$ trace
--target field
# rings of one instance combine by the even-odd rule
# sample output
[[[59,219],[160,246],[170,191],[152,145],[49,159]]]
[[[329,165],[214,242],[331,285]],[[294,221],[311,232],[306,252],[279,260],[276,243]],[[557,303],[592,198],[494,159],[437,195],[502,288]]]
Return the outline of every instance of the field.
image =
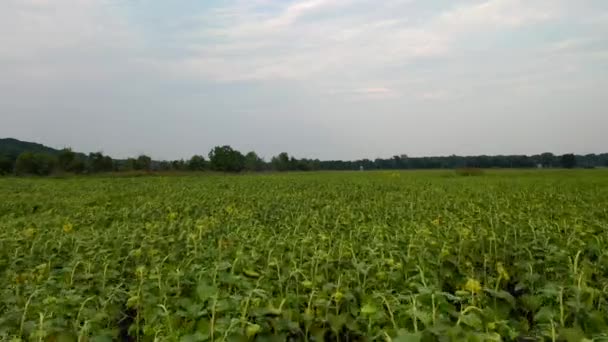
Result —
[[[306,173],[226,176],[214,175],[160,177],[75,177],[60,179],[0,178],[0,340],[69,341],[140,340],[144,341],[305,340],[451,341],[548,340],[577,341],[608,338],[608,170],[579,170],[575,171],[489,171],[480,176],[462,177],[451,171]]]

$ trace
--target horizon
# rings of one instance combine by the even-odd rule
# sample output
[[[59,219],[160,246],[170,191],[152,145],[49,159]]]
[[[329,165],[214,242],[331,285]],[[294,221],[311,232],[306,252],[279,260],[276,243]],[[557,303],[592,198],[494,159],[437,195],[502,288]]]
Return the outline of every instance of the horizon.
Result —
[[[288,151],[281,151],[287,153],[290,157],[294,157],[297,159],[318,160],[324,162],[332,161],[353,162],[366,160],[373,161],[377,159],[382,159],[387,160],[397,156],[401,157],[405,156],[408,158],[444,158],[455,157],[464,158],[479,157],[524,156],[529,157],[541,155],[545,153],[549,153],[556,157],[560,157],[566,154],[573,154],[578,156],[603,155],[608,154],[608,152],[597,152],[580,154],[571,152],[559,154],[549,151],[531,154],[518,154],[474,155],[423,155],[419,156],[415,155],[395,154],[391,156],[381,156],[370,158],[344,159],[323,159],[307,156],[299,156],[293,155]],[[37,144],[56,150],[69,149],[74,152],[86,155],[99,152],[110,157],[115,160],[126,160],[132,158],[136,158],[142,154],[129,156],[121,158],[106,154],[103,150],[95,151],[82,151],[72,146],[64,146],[60,147],[47,145],[41,142],[27,141],[12,137],[0,137],[0,140],[12,139],[19,142]],[[206,159],[208,158],[208,154],[213,148],[212,146],[207,153],[197,153],[185,158],[171,159],[156,159],[152,157],[152,160],[158,162],[183,160],[187,161],[192,157],[196,155],[202,156]],[[264,156],[257,154],[263,161],[268,162],[274,157],[278,155],[268,156]],[[256,151],[238,151],[244,154],[250,152],[258,152]],[[213,147],[221,146],[219,144]]]
[[[534,155],[549,151],[555,155],[603,153],[608,149],[607,116],[608,62],[608,2],[597,0],[574,2],[567,0],[465,0],[433,2],[406,0],[375,1],[369,0],[230,0],[167,2],[162,1],[76,0],[8,0],[0,6],[0,92],[0,134],[59,148],[69,146],[80,152],[102,151],[118,160],[144,154],[156,160],[186,159],[220,145],[229,145],[242,152],[255,151],[267,160],[283,151],[300,158],[327,160],[352,160],[386,158],[394,155],[427,156]]]

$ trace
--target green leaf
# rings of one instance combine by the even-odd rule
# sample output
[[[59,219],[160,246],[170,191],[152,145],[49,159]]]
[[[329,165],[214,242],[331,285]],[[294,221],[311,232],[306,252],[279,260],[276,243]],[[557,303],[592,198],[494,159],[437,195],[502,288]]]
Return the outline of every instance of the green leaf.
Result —
[[[564,340],[568,342],[579,342],[583,341],[587,338],[586,337],[583,331],[578,327],[574,328],[563,328],[559,330],[559,338]]]
[[[540,298],[536,296],[528,295],[524,295],[520,297],[520,301],[524,308],[531,312],[535,312],[539,309],[542,304],[542,302]]]
[[[313,337],[314,337],[315,341],[324,341],[325,339],[325,334],[327,333],[327,329],[319,327],[313,327],[310,332]]]
[[[368,303],[369,304],[365,304],[361,309],[361,314],[368,316],[371,315],[375,314],[377,312],[377,308],[372,304]]]
[[[282,312],[282,310],[277,308],[271,307],[268,307],[264,308],[260,308],[254,311],[255,315],[258,316],[265,316],[276,317],[281,316]]]
[[[541,323],[548,323],[555,319],[555,315],[554,310],[550,307],[541,307],[541,309],[535,314],[534,319],[536,322]]]
[[[91,338],[90,342],[112,342],[113,340],[112,336],[110,335],[96,335],[92,337]],[[76,341],[76,339],[72,340],[75,341]],[[59,342],[59,340],[56,341]]]
[[[515,299],[510,293],[503,290],[496,291],[492,289],[485,289],[485,292],[489,294],[490,296],[504,300],[508,303],[513,307],[515,307]]]
[[[478,341],[489,342],[495,341],[493,342],[499,342],[504,341],[498,333],[478,333],[480,334],[476,334],[476,337],[480,340]]]
[[[443,292],[439,292],[439,294],[443,296],[447,299],[453,301],[459,302],[463,300],[462,299],[460,296],[452,295],[451,293]],[[465,296],[468,296],[469,294],[468,292],[464,291],[463,291]],[[461,291],[456,291],[459,292]]]
[[[346,314],[338,315],[329,314],[328,316],[328,320],[330,324],[331,329],[336,332],[339,331],[343,328],[347,321],[347,316]]]
[[[185,335],[180,338],[180,342],[201,342],[209,340],[209,337],[202,334],[198,332],[195,333],[186,335]]]
[[[481,330],[483,326],[481,319],[477,316],[477,314],[473,312],[470,312],[463,315],[461,315],[459,319],[461,323],[462,323],[472,328],[479,330]]]
[[[238,304],[233,301],[229,299],[222,299],[217,301],[215,305],[215,309],[216,313],[223,312],[228,312],[238,307]]]
[[[554,299],[559,297],[560,291],[559,287],[552,283],[548,283],[540,292],[547,298],[549,298]]]
[[[200,301],[205,302],[217,294],[218,291],[216,287],[203,282],[202,282],[197,286],[196,291],[197,295]]]
[[[257,324],[248,324],[246,328],[246,335],[248,338],[252,338],[253,337],[261,331],[261,326]]]
[[[420,342],[422,337],[422,333],[412,333],[402,330],[401,329],[396,337],[392,339],[392,342]]]
[[[60,333],[56,335],[54,340],[57,342],[73,342],[77,341],[77,337],[72,334],[66,333]],[[104,336],[107,338],[105,339],[101,339],[100,337],[96,337],[96,339],[91,339],[97,342],[113,341],[110,337]]]
[[[604,314],[598,311],[592,311],[586,315],[583,326],[587,332],[596,332],[607,331],[608,327],[606,324]]]
[[[458,290],[455,293],[456,297],[454,298],[462,297],[466,297],[470,296],[470,293],[468,291]]]
[[[205,336],[209,336],[210,334],[210,320],[205,318],[198,320],[196,327],[197,333],[198,333]]]
[[[133,308],[137,306],[139,302],[139,296],[131,296],[127,301],[126,306],[129,308]]]
[[[260,334],[256,335],[255,340],[257,342],[282,342],[287,341],[289,340],[286,334]],[[239,341],[240,342],[239,340],[235,340],[234,342],[235,342]],[[228,342],[233,342],[233,341],[228,340],[230,341]]]
[[[253,270],[249,269],[244,269],[243,272],[245,276],[252,278],[259,278],[260,276],[261,275],[257,272]]]

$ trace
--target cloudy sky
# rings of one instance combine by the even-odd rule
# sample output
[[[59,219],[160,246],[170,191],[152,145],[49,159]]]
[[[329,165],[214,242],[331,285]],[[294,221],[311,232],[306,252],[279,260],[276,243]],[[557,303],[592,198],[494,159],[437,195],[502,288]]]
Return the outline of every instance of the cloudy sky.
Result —
[[[175,159],[205,153],[215,145],[229,144],[243,151],[255,150],[267,158],[284,150],[299,157],[352,159],[386,157],[396,154],[423,155],[472,154],[531,154],[545,151],[586,153],[608,152],[608,0],[113,0],[1,0],[0,5],[0,136],[40,142],[55,147],[71,146],[80,152],[102,151],[118,158],[144,153],[158,159]]]

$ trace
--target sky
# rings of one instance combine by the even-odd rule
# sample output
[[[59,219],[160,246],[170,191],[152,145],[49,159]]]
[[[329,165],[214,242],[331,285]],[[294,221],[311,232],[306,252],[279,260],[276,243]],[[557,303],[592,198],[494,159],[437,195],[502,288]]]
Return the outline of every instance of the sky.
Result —
[[[0,137],[11,137],[84,152],[102,151],[118,159],[146,153],[156,159],[188,158],[195,154],[205,155],[213,146],[226,144],[245,152],[253,150],[267,159],[283,151],[300,158],[351,159],[386,157],[403,154],[412,156],[557,153],[608,153],[608,0],[93,0],[1,0],[0,5]]]

